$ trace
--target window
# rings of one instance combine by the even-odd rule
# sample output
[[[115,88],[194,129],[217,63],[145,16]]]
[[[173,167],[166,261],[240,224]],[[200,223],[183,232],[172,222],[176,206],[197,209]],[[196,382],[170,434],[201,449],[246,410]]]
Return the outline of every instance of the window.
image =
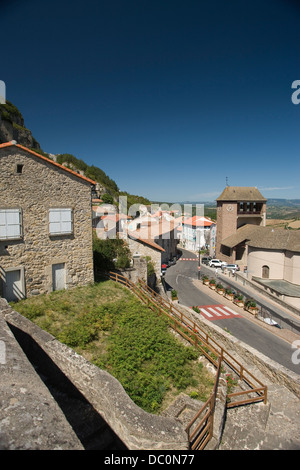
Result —
[[[19,239],[22,237],[22,215],[20,209],[0,209],[0,240]]]
[[[262,278],[264,278],[268,279],[269,277],[269,270],[270,272],[269,266],[265,265],[263,266],[262,267]]]
[[[16,172],[19,174],[22,174],[23,170],[23,164],[17,164]]]
[[[66,209],[57,208],[53,209],[49,209],[49,231],[50,235],[65,235],[73,233],[72,209]]]

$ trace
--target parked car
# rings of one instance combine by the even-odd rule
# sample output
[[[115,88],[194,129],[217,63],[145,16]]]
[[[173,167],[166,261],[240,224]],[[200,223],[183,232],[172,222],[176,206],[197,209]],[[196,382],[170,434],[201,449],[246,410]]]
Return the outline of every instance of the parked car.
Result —
[[[212,258],[210,257],[202,257],[201,262],[203,264],[208,265],[210,261]]]
[[[240,269],[240,267],[236,264],[227,264],[223,266],[222,265],[222,270],[229,269],[227,270],[234,271],[239,271]]]
[[[209,263],[209,266],[212,267],[221,267],[222,265],[221,261],[218,259],[211,259]]]

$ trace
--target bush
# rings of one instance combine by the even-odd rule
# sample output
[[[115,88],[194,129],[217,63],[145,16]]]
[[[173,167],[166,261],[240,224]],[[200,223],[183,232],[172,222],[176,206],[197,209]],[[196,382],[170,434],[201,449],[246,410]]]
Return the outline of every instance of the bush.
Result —
[[[94,262],[95,268],[97,268],[101,271],[106,272],[115,269],[115,268],[122,269],[128,268],[130,265],[131,255],[129,249],[123,240],[119,239],[112,239],[100,240],[94,233],[93,242],[93,248]]]
[[[101,200],[105,203],[109,204],[113,204],[114,203],[114,199],[113,198],[110,194],[106,193],[105,193],[101,196]]]
[[[172,301],[173,300],[174,300],[178,298],[178,296],[177,291],[173,289],[171,292]]]

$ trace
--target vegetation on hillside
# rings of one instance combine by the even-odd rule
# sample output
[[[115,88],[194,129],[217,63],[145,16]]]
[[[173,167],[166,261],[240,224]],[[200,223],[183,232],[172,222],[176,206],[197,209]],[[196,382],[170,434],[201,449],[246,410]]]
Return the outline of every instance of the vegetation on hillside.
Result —
[[[0,114],[2,119],[8,121],[13,124],[17,119],[19,122],[23,121],[23,118],[21,113],[16,106],[11,103],[10,101],[6,100],[6,103],[0,105]]]
[[[184,391],[191,396],[206,400],[212,391],[213,378],[198,360],[199,352],[190,346],[183,345],[169,330],[167,318],[162,317],[145,306],[125,288],[111,281],[104,281],[97,284],[30,298],[11,305],[20,313],[101,368],[107,371],[119,380],[128,394],[136,404],[148,412],[156,413],[163,409],[179,392]]]
[[[78,158],[71,154],[65,153],[66,154],[61,154],[57,156],[57,162],[61,164],[65,163],[73,165],[75,168],[84,172],[85,176],[97,182],[101,183],[109,190],[114,194],[118,193],[119,189],[115,181],[110,178],[104,171],[97,167],[93,165],[90,166],[83,161],[84,160]]]

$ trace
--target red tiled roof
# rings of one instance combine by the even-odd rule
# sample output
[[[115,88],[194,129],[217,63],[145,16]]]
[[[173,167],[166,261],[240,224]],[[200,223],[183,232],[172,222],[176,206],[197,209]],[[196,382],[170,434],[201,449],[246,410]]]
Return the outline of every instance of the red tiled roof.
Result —
[[[94,185],[96,184],[96,182],[84,176],[79,174],[72,170],[64,166],[59,164],[48,158],[21,145],[16,143],[13,141],[5,143],[1,144],[0,145],[0,149],[5,148],[11,146],[15,146],[47,162],[61,169],[78,177],[79,178],[84,180]]]
[[[214,223],[212,221],[204,217],[202,217],[194,216],[187,219],[183,218],[182,222],[184,225],[201,226],[210,226]]]
[[[136,232],[128,232],[128,236],[133,239],[139,241],[148,245],[162,252],[165,252],[165,250],[159,245],[153,241],[153,240],[140,237]]]

